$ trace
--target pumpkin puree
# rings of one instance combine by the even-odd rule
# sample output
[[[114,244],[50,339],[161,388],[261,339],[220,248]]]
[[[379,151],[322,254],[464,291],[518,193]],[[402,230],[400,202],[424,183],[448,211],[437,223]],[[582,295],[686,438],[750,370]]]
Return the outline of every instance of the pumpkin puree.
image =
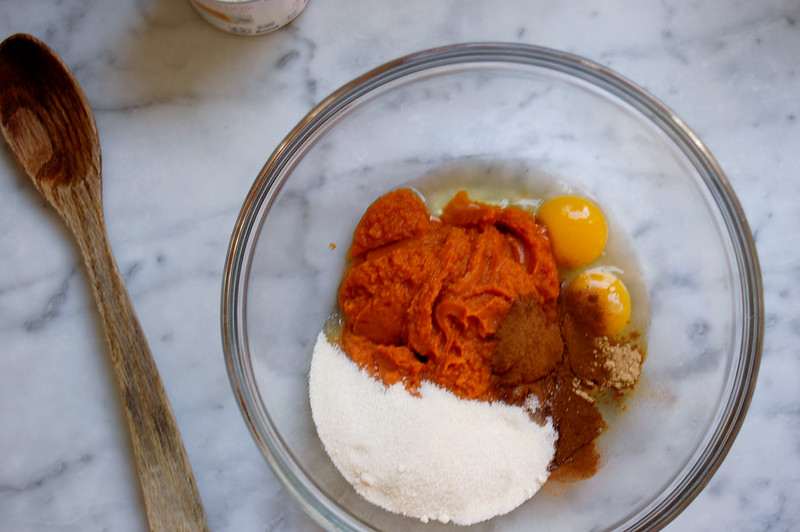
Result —
[[[343,347],[353,360],[388,385],[401,381],[413,392],[423,380],[431,381],[463,398],[488,399],[492,397],[492,357],[496,349],[495,334],[516,301],[522,299],[538,301],[545,312],[547,322],[556,319],[559,290],[558,272],[545,231],[528,212],[515,208],[504,208],[473,201],[462,190],[448,203],[439,217],[432,217],[420,197],[409,189],[399,189],[380,198],[367,210],[355,231],[348,257],[352,259],[339,290],[339,304],[345,316],[341,340]]]

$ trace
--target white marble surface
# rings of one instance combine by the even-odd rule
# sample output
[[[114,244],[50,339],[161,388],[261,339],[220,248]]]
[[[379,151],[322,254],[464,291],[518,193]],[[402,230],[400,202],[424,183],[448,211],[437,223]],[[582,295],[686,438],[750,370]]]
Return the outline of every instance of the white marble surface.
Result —
[[[273,34],[252,38],[232,36],[210,27],[182,0],[55,1],[19,2],[1,0],[0,38],[22,31],[43,39],[61,55],[83,86],[94,109],[103,148],[105,209],[110,239],[154,354],[179,424],[213,530],[316,530],[316,526],[279,485],[252,441],[231,392],[222,355],[219,328],[220,285],[227,243],[242,201],[267,156],[299,118],[333,89],[369,69],[405,53],[454,42],[496,40],[538,44],[584,55],[630,77],[668,105],[700,135],[725,170],[742,203],[754,233],[763,270],[766,334],[759,380],[748,416],[726,460],[707,487],[667,530],[795,530],[800,528],[800,326],[800,210],[795,206],[800,188],[800,5],[794,0],[743,0],[552,2],[445,0],[392,2],[311,0],[304,13],[289,26]],[[59,219],[37,195],[4,146],[0,150],[0,514],[0,531],[76,530],[142,530],[145,524],[126,432],[102,334],[76,248]]]

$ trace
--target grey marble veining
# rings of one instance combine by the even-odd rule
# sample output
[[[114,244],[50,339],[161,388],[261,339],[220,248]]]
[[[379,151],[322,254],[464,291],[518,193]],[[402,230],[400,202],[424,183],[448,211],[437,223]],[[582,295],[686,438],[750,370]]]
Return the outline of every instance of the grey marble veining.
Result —
[[[422,49],[456,42],[492,40],[531,43],[580,54],[606,65],[644,87],[684,119],[710,148],[736,190],[756,239],[763,274],[766,334],[758,384],[745,422],[725,461],[705,489],[667,530],[793,530],[800,527],[800,348],[800,210],[795,206],[800,192],[800,4],[792,0],[702,0],[690,3],[671,0],[534,3],[517,0],[379,3],[367,0],[311,1],[302,15],[277,33],[251,38],[228,35],[207,25],[186,1],[20,2],[0,0],[0,38],[26,31],[48,42],[74,71],[95,111],[103,152],[104,198],[109,236],[171,399],[213,530],[317,530],[275,478],[250,437],[230,389],[219,338],[220,285],[228,239],[249,186],[274,147],[312,106],[348,80],[393,58]],[[61,223],[34,191],[4,145],[0,148],[0,459],[0,531],[143,530],[145,523],[126,432],[102,334],[77,251]]]

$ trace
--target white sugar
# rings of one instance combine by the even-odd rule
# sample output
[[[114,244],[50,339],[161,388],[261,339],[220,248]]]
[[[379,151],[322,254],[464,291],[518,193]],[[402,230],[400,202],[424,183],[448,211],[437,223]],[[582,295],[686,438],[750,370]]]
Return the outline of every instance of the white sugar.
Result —
[[[526,409],[505,404],[463,400],[431,383],[424,383],[418,396],[412,395],[400,384],[387,388],[362,370],[320,332],[314,351],[309,379],[312,415],[320,438],[335,466],[365,499],[388,510],[427,521],[432,520],[468,525],[511,511],[536,493],[548,477],[548,467],[554,455],[557,435],[550,419],[543,427],[533,420]]]

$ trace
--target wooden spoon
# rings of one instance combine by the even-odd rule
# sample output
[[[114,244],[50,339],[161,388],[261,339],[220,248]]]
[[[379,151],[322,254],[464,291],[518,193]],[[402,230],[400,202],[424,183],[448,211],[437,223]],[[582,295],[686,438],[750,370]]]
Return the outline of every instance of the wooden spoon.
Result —
[[[94,296],[103,322],[129,428],[149,525],[153,531],[208,530],[202,504],[173,414],[155,364],[109,245],[104,225],[102,203],[101,158],[98,133],[88,101],[76,80],[55,53],[34,37],[18,33],[0,44],[0,128],[15,158],[41,194],[57,211],[75,236],[89,274]]]

